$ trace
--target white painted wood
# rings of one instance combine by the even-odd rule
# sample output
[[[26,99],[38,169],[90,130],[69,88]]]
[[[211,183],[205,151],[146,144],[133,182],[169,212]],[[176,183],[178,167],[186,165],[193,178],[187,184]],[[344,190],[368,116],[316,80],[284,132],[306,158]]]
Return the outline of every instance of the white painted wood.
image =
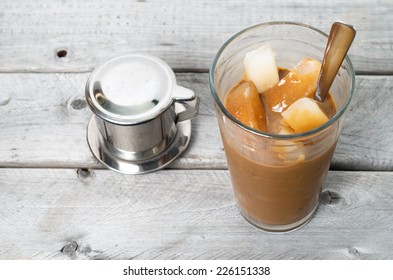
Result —
[[[86,127],[91,113],[84,100],[84,87],[88,74],[0,74],[1,93],[0,98],[0,166],[11,167],[77,167],[100,168],[89,149],[86,140]],[[354,170],[393,170],[393,114],[391,110],[393,106],[393,100],[389,98],[393,84],[393,76],[358,76],[355,93],[334,158],[332,168]],[[182,157],[172,164],[170,168],[203,168],[222,169],[227,167],[209,88],[207,74],[184,74],[177,75],[180,84],[195,90],[201,101],[199,115],[193,122],[193,135],[189,148]]]
[[[1,202],[0,221],[0,259],[220,259],[393,259],[391,232],[393,228],[393,172],[355,172],[333,171],[329,173],[326,188],[337,197],[331,204],[321,204],[314,218],[303,228],[292,233],[280,235],[268,234],[255,229],[243,220],[237,210],[231,188],[228,171],[222,170],[165,170],[150,174],[133,176],[120,174],[105,170],[94,170],[90,175],[80,176],[75,169],[0,169]]]
[[[122,0],[113,1],[99,0],[80,1],[46,0],[27,1],[23,0],[1,0],[0,5],[0,72],[67,72],[90,71],[99,62],[115,56],[137,51],[153,54],[161,57],[176,69],[190,69],[206,71],[219,48],[229,37],[248,26],[267,21],[296,21],[306,23],[328,32],[333,21],[342,20],[354,25],[358,33],[350,53],[356,70],[360,72],[393,73],[393,53],[391,49],[393,42],[393,6],[390,0],[373,1],[355,0],[345,0],[327,1],[323,0],[305,1],[294,1],[278,0],[274,1],[230,0],[223,2],[212,0],[191,1],[173,0],[169,1],[151,0],[136,1]],[[56,54],[60,50],[67,50],[67,56],[58,59]]]
[[[371,1],[356,0],[274,1],[230,0],[222,2],[211,0],[192,1],[126,0],[111,1],[97,0],[80,1],[64,0],[0,0],[0,136],[0,259],[392,259],[393,201],[393,172],[372,172],[385,170],[393,171],[393,101],[391,97],[393,86],[393,7],[391,0]],[[189,149],[167,169],[155,173],[137,176],[119,174],[103,168],[90,153],[86,140],[86,126],[91,114],[84,99],[84,87],[88,74],[71,72],[89,72],[100,62],[112,57],[137,51],[160,56],[179,72],[206,72],[219,47],[231,36],[243,28],[261,22],[283,20],[304,22],[328,32],[331,23],[338,19],[354,24],[358,33],[350,52],[357,73],[379,75],[375,76],[357,76],[356,90],[331,167],[350,171],[330,171],[322,201],[314,218],[303,228],[290,234],[278,235],[267,234],[255,229],[244,221],[238,212],[231,190],[229,174],[227,168],[208,85],[208,75],[199,73],[177,73],[179,84],[194,89],[201,100],[200,113],[193,123],[193,136]]]

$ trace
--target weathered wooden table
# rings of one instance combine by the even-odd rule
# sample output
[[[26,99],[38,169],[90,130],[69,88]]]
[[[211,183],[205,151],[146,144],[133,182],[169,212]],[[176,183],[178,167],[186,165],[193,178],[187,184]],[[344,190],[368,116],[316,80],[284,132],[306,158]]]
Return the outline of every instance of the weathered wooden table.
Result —
[[[179,0],[95,1],[1,0],[0,8],[0,259],[352,259],[393,259],[393,45],[393,5],[391,0],[371,1],[351,0],[324,1],[221,1],[205,0],[189,2]],[[356,70],[356,90],[341,136],[317,213],[308,225],[293,233],[278,235],[261,232],[244,221],[236,207],[208,85],[208,68],[219,47],[233,34],[248,26],[262,22],[284,20],[304,22],[328,32],[332,22],[338,19],[354,24],[359,32],[349,54]],[[89,73],[99,63],[112,57],[133,52],[143,52],[161,57],[175,69],[179,83],[194,90],[201,99],[200,114],[193,122],[193,132],[191,144],[183,156],[164,170],[146,175],[123,175],[107,170],[92,157],[86,141],[86,127],[91,114],[84,97],[84,86]]]

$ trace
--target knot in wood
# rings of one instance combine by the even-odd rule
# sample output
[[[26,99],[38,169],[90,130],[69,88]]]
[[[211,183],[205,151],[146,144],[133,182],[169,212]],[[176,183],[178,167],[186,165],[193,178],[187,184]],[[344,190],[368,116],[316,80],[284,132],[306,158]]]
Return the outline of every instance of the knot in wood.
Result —
[[[330,205],[334,205],[339,203],[342,199],[338,193],[332,191],[326,190],[327,191],[323,191],[320,196],[320,199],[319,199],[322,204]]]
[[[87,103],[86,100],[82,99],[76,99],[71,102],[71,107],[76,110],[80,110],[85,108],[87,107]]]
[[[58,50],[56,54],[58,58],[62,58],[67,56],[67,51],[63,49],[59,50]]]
[[[349,251],[350,254],[357,258],[360,258],[361,256],[360,252],[355,248],[351,248]]]
[[[0,106],[4,106],[8,104],[10,102],[11,98],[8,97],[4,99],[0,99]]]
[[[61,249],[61,251],[62,253],[71,257],[71,256],[75,255],[76,252],[78,248],[78,244],[75,242],[71,242],[67,244]]]
[[[91,177],[91,173],[89,169],[85,168],[78,168],[77,171],[78,178],[82,179],[86,179]]]

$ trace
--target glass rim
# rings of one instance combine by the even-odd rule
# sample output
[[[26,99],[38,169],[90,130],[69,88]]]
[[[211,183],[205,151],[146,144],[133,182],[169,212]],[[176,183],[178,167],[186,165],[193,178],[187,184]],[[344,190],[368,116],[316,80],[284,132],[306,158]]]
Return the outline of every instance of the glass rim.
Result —
[[[343,115],[351,101],[353,95],[355,84],[355,72],[351,61],[348,55],[346,55],[344,61],[346,61],[349,66],[349,73],[351,78],[349,95],[342,107],[336,112],[334,116],[321,126],[305,132],[292,134],[277,134],[260,131],[247,126],[239,121],[227,111],[217,94],[215,87],[214,70],[219,59],[222,53],[229,44],[241,35],[251,30],[260,28],[265,26],[276,25],[289,25],[303,27],[314,31],[328,38],[328,35],[322,31],[309,25],[297,22],[287,21],[272,21],[254,25],[246,28],[233,35],[222,45],[214,58],[209,70],[209,84],[211,93],[216,104],[224,114],[227,117],[235,124],[239,127],[253,134],[267,138],[282,139],[296,139],[314,135],[324,130],[329,127],[339,119]]]

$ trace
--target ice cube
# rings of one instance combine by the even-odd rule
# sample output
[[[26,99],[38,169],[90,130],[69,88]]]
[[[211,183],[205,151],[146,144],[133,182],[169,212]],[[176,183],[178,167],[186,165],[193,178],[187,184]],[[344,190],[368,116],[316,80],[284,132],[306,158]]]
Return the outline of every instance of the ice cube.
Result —
[[[225,102],[225,106],[229,113],[233,115],[237,120],[246,125],[257,130],[263,131],[267,131],[266,124],[266,120],[265,111],[262,102],[255,86],[252,81],[242,81],[233,88],[231,89],[226,98]]]
[[[251,51],[247,53],[244,59],[244,79],[248,81],[252,81],[255,85],[259,93],[263,92],[277,84],[279,80],[278,71],[275,59],[275,54],[273,48],[269,45],[264,45],[255,50]]]
[[[299,99],[290,106],[283,112],[281,114],[285,122],[295,133],[299,133],[307,131],[318,127],[322,125],[328,121],[328,118],[325,114],[320,108],[315,100],[307,97],[304,97]]]
[[[287,163],[301,162],[305,160],[305,152],[303,142],[295,140],[289,140],[282,139],[280,140],[276,140],[272,147],[273,151],[277,153],[278,158],[282,159]],[[278,134],[283,135],[289,135],[294,133],[291,128],[282,123]]]
[[[264,93],[264,97],[267,107],[273,111],[279,113],[283,112],[283,111],[297,100],[303,97],[312,97],[316,90],[317,82],[321,66],[321,64],[318,60],[311,58],[305,58],[299,62],[296,66],[273,87]]]
[[[288,127],[284,125],[282,125],[279,130],[278,133],[278,134],[283,135],[288,135],[293,134],[293,132],[290,127]]]

